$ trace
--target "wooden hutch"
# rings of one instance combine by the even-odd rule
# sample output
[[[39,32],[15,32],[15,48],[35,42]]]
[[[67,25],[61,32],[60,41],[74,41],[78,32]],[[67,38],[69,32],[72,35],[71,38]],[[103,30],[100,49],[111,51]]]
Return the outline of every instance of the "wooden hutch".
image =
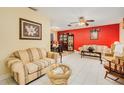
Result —
[[[59,32],[58,36],[58,40],[60,44],[61,44],[64,51],[73,51],[74,49],[74,34],[69,33],[65,33],[61,34]]]

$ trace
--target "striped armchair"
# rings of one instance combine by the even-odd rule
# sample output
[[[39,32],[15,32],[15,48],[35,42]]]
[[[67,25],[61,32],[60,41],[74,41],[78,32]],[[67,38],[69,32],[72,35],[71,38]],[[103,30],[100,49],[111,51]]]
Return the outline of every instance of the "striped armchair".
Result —
[[[59,55],[58,53],[48,52],[44,49],[38,48],[27,48],[29,49],[19,50],[18,50],[12,53],[10,56],[7,61],[7,65],[10,70],[11,74],[11,76],[15,79],[18,84],[26,84],[37,78],[46,73],[47,70],[49,66],[55,63],[57,63],[57,59]]]

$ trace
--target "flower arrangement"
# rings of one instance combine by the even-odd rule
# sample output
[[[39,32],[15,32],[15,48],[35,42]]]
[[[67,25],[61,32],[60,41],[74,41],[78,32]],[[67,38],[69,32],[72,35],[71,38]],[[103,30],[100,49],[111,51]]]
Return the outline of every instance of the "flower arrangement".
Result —
[[[88,51],[91,52],[95,51],[94,50],[94,48],[92,47],[88,47]]]

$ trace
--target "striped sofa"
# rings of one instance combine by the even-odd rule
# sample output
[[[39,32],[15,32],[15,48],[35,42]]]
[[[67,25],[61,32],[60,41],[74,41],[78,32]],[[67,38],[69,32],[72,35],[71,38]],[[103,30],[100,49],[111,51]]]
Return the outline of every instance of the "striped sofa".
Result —
[[[93,51],[97,52],[101,52],[102,54],[107,53],[110,51],[110,47],[109,49],[106,45],[98,45],[92,44],[94,45],[84,45],[80,47],[79,48],[80,54],[82,50],[87,51],[88,51],[89,46],[90,47],[92,47],[96,50]],[[92,53],[91,52],[91,54],[92,54]]]
[[[57,61],[58,55],[59,57],[58,53],[48,52],[44,49],[42,48],[27,48],[29,49],[19,50],[18,50],[12,53],[7,60],[7,65],[9,69],[10,73],[11,71],[11,76],[15,79],[17,83],[22,85],[25,84],[26,84],[37,78],[46,73],[46,72],[50,65],[56,63]]]

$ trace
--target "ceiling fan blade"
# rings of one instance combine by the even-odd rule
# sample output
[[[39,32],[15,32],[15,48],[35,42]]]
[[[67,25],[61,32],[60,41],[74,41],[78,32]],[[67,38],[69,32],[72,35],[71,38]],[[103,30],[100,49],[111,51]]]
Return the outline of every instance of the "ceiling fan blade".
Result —
[[[80,23],[78,22],[72,22],[66,26],[72,26],[73,24]]]
[[[69,24],[73,24],[78,23],[80,22],[72,22]]]
[[[86,20],[86,22],[94,22],[96,20]]]

